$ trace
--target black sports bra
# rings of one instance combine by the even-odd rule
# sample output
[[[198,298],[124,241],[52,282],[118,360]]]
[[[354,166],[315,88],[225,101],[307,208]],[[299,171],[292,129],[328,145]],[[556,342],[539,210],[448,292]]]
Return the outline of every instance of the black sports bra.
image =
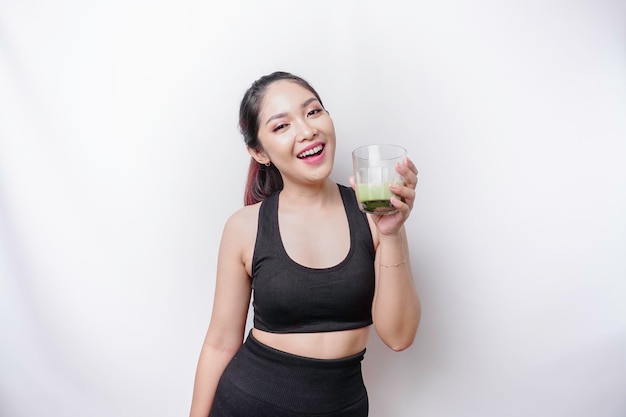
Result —
[[[264,200],[260,207],[252,267],[254,327],[269,332],[284,333],[326,332],[360,328],[372,324],[371,310],[375,286],[374,265],[374,246],[366,215],[359,210],[353,189],[338,184],[348,220],[350,232],[350,250],[345,259],[335,266],[327,268],[311,268],[298,264],[289,257],[281,240],[278,222],[278,209],[279,193],[274,194]]]

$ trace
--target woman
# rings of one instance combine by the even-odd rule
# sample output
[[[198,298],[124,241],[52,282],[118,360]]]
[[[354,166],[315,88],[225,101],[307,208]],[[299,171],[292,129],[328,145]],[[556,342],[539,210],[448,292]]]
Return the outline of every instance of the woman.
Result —
[[[276,72],[256,80],[245,94],[240,107],[240,126],[251,160],[244,207],[227,219],[220,244],[213,311],[197,368],[190,417],[243,416],[247,417],[342,416],[368,416],[368,400],[360,371],[371,323],[384,343],[397,352],[406,349],[414,340],[420,317],[420,303],[413,284],[404,224],[414,204],[417,169],[408,158],[395,169],[405,178],[404,185],[393,185],[395,214],[382,216],[366,215],[359,210],[352,188],[339,185],[330,180],[336,144],[334,125],[317,92],[304,80],[289,73]],[[247,313],[253,292],[254,326],[243,344]]]

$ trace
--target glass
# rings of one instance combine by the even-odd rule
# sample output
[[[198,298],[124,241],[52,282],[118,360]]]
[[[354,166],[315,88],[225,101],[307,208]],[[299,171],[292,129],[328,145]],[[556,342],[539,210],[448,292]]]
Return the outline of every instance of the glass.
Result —
[[[392,214],[398,211],[389,201],[393,195],[390,189],[390,184],[394,183],[403,184],[403,177],[395,170],[398,162],[402,163],[407,153],[403,147],[389,144],[375,144],[357,148],[352,153],[355,188],[360,207],[364,212],[376,214]]]

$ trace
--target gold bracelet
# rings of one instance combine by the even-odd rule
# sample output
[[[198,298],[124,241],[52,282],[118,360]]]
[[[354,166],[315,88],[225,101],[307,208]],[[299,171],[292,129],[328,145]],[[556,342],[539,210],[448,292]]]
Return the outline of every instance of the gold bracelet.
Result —
[[[407,259],[405,255],[403,259],[400,263],[389,265],[385,265],[379,262],[379,265],[386,268],[394,268],[399,266],[405,263]]]

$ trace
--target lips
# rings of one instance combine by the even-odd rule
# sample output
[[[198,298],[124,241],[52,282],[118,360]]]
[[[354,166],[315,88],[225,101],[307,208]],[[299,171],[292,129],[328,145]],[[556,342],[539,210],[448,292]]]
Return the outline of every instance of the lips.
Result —
[[[325,145],[321,144],[316,144],[304,150],[297,155],[298,159],[303,159],[320,154],[323,150]]]

